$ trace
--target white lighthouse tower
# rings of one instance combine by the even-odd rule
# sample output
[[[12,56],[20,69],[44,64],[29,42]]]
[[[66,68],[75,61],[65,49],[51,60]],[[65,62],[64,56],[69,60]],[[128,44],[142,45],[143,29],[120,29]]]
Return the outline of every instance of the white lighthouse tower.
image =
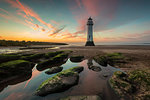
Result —
[[[87,40],[87,41],[85,45],[86,46],[95,46],[93,40],[93,24],[94,24],[91,17],[88,19],[87,25],[88,27]]]

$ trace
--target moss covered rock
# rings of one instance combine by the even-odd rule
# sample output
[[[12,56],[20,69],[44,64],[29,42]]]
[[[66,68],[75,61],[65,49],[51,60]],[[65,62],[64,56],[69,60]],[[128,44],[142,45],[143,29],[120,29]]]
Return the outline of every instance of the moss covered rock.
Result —
[[[45,58],[49,59],[50,58],[55,56],[64,52],[65,51],[57,51],[55,52],[49,52],[45,54]]]
[[[81,62],[83,60],[84,56],[71,56],[70,59],[71,62]]]
[[[45,54],[43,53],[41,54],[35,54],[23,56],[22,55],[21,59],[29,61],[35,61],[39,59],[44,57]]]
[[[14,54],[0,54],[0,63],[7,62],[7,61],[16,60],[20,58],[20,55]]]
[[[39,69],[39,70],[49,66],[53,67],[54,66],[58,65],[60,63],[61,64],[65,62],[68,56],[68,54],[66,53],[62,53],[64,54],[59,54],[55,56],[50,59],[46,60],[43,61],[38,64],[37,69]]]
[[[38,88],[35,93],[35,94],[40,96],[44,96],[48,94],[59,92],[64,91],[67,89],[68,89],[72,86],[78,83],[79,78],[79,74],[78,71],[74,70],[79,68],[83,69],[83,67],[74,67],[69,69],[68,69],[61,72],[50,78],[49,79],[44,81]]]
[[[29,62],[24,60],[13,60],[15,61],[11,61],[3,63],[0,64],[0,81],[4,80],[8,80],[6,79],[12,77],[16,75],[20,75],[30,73],[32,72],[32,66],[30,65],[33,65]]]
[[[120,97],[124,97],[123,98],[127,97],[131,99],[140,100],[147,100],[144,98],[148,98],[150,93],[150,74],[148,70],[139,69],[141,70],[137,70],[131,71],[127,74],[124,73],[119,71],[115,72],[111,78],[110,78],[109,82],[111,86],[116,92],[116,93],[120,95]]]
[[[48,74],[52,74],[60,72],[63,70],[63,67],[53,67],[51,68],[47,71],[44,73]]]
[[[126,61],[125,62],[125,57],[120,53],[111,53],[109,54],[101,55],[94,57],[94,60],[98,63],[103,66],[107,66],[107,64],[112,65],[110,66],[115,66],[117,64],[121,63],[125,63]]]

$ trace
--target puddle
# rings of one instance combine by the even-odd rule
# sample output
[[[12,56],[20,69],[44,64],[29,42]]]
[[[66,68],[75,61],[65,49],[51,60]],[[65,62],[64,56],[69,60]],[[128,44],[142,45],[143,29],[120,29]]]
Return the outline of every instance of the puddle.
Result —
[[[113,100],[118,100],[118,98],[115,94],[110,88],[107,81],[113,73],[114,71],[119,70],[119,69],[109,66],[109,65],[106,67],[101,66],[98,64],[93,60],[85,60],[79,63],[74,63],[69,60],[71,59],[68,59],[66,63],[62,65],[63,69],[64,70],[68,69],[72,67],[79,66],[84,66],[84,71],[80,73],[80,76],[78,85],[76,85],[67,90],[68,91],[57,93],[51,94],[44,97],[36,96],[33,94],[40,84],[45,80],[55,75],[56,74],[49,75],[45,74],[45,71],[49,70],[47,69],[43,71],[38,71],[36,68],[36,64],[35,67],[33,69],[31,78],[25,81],[14,85],[10,85],[4,89],[0,92],[0,100],[57,100],[60,98],[68,96],[81,95],[103,95],[103,100],[110,100],[115,99]],[[94,66],[100,67],[102,69],[98,71],[94,71],[89,67],[93,65]]]

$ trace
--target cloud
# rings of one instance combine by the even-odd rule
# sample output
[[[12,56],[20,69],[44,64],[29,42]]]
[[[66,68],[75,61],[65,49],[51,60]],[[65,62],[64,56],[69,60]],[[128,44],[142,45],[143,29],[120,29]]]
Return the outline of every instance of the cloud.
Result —
[[[56,30],[51,34],[48,36],[53,36],[57,34],[65,28],[66,26],[65,25],[63,26],[60,28],[59,28]]]
[[[100,31],[115,29],[113,28],[119,27],[122,25],[130,23],[145,16],[145,14],[143,13],[147,12],[148,14],[148,3],[144,6],[145,3],[143,1],[137,0],[135,5],[135,3],[134,0],[130,1],[130,2],[127,0],[123,1],[125,0],[75,0],[75,2],[71,1],[68,1],[69,3],[70,10],[72,13],[75,19],[78,23],[77,30],[85,30],[86,26],[86,22],[89,16],[90,16],[93,18],[94,24],[94,31],[97,32],[102,32]],[[146,2],[148,2],[147,0]],[[74,3],[71,3],[72,2]]]
[[[27,24],[21,19],[17,17],[13,14],[8,11],[7,11],[4,9],[0,8],[0,13],[1,11],[0,16],[0,17],[4,17],[2,18],[13,21],[17,23],[19,23],[29,27],[31,27],[31,26]]]
[[[100,31],[104,30],[108,28],[107,26],[115,17],[116,11],[118,10],[116,10],[118,6],[117,3],[118,5],[118,0],[76,0],[76,3],[70,3],[73,1],[69,1],[69,3],[70,9],[72,13],[74,16],[74,17],[77,21],[78,22],[77,31],[85,31],[86,27],[87,27],[86,25],[88,17],[92,16],[95,25],[94,26],[94,31]],[[80,7],[81,6],[83,7]]]
[[[34,18],[42,24],[49,28],[51,34],[52,33],[59,29],[55,28],[52,24],[48,23],[47,23],[41,19],[39,15],[35,12],[34,13],[33,9],[26,5],[22,3],[18,0],[5,0],[10,4],[11,4],[12,7],[20,9],[18,11],[18,15],[21,15],[23,17],[27,20],[29,20],[27,21],[26,21],[29,25],[29,21],[30,19],[30,24],[32,24],[33,23],[33,19],[31,18]],[[36,25],[38,24],[33,24],[36,26],[38,26]],[[39,27],[37,27],[35,27],[37,28]],[[32,20],[32,23],[31,22]]]

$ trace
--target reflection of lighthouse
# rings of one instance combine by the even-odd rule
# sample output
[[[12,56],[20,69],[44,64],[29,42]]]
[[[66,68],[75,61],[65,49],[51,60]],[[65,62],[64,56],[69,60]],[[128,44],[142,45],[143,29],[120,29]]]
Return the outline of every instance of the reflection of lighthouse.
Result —
[[[93,40],[93,22],[91,16],[88,20],[87,24],[88,28],[87,41],[85,45],[86,46],[95,46]]]

